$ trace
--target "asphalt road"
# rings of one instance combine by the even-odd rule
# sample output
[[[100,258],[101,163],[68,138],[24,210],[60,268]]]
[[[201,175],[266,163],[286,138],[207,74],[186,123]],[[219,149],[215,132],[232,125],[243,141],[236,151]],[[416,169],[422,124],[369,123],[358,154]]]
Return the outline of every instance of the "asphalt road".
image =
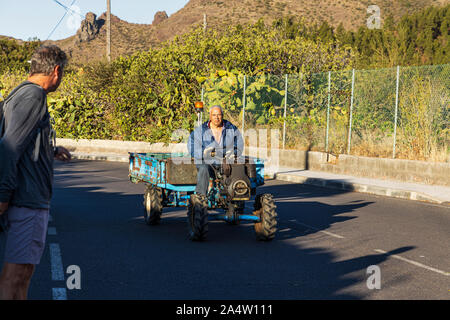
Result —
[[[53,299],[59,297],[74,299],[369,299],[450,299],[450,207],[335,190],[277,181],[268,181],[257,193],[272,193],[276,201],[279,218],[279,230],[273,242],[256,242],[251,222],[235,226],[220,221],[210,222],[207,242],[192,242],[187,239],[186,208],[165,209],[161,224],[157,226],[147,226],[143,219],[143,200],[144,184],[133,184],[127,179],[128,168],[126,163],[77,161],[68,164],[57,164],[55,170],[55,185],[46,247],[41,263],[36,269],[29,292],[29,299]],[[67,289],[67,280],[76,285],[68,266],[79,266],[80,289]],[[370,288],[375,276],[370,266],[378,266],[380,289]],[[3,257],[4,234],[0,233],[0,257]],[[246,207],[252,209],[252,201]]]

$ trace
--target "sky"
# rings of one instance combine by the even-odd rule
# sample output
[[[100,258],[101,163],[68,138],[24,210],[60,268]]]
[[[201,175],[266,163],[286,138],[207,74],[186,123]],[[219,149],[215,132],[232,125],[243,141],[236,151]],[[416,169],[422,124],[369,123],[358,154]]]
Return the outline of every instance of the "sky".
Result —
[[[0,35],[10,36],[19,39],[26,40],[36,37],[42,40],[57,40],[66,38],[75,34],[87,12],[93,12],[98,16],[106,11],[106,0],[0,0]],[[169,16],[184,7],[190,0],[111,0],[111,13],[117,16],[121,19],[131,23],[140,23],[151,24],[157,11],[165,11]]]

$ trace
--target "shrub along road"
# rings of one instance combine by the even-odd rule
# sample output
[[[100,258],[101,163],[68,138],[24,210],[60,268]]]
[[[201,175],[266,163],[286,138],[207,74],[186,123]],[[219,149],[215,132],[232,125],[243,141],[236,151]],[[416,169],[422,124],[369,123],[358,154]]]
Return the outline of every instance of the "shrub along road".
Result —
[[[29,299],[51,299],[61,297],[69,299],[328,299],[448,299],[450,295],[450,258],[448,250],[450,223],[450,207],[321,188],[278,181],[268,181],[257,193],[269,192],[274,195],[278,207],[279,229],[275,240],[267,243],[256,241],[252,224],[230,225],[224,222],[210,222],[207,242],[192,242],[187,239],[186,210],[182,208],[165,209],[160,226],[147,226],[143,219],[143,184],[136,185],[129,182],[127,164],[114,162],[74,161],[66,165],[56,164],[54,195],[46,247],[41,263],[37,268],[30,289]],[[65,290],[68,278],[74,285],[73,271],[67,272],[67,267],[77,265],[80,272],[80,289]],[[3,257],[4,234],[0,232],[0,257]],[[246,206],[249,210],[253,207],[250,201]],[[381,275],[376,279],[378,269]]]

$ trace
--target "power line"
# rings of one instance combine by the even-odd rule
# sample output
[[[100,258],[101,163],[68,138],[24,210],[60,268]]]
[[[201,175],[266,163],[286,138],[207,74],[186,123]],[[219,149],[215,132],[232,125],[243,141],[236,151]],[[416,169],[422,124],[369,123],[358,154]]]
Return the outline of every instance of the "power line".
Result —
[[[62,17],[53,29],[48,36],[46,40],[50,40],[49,39],[54,32],[63,20],[68,12],[68,10],[66,10],[66,11]],[[76,1],[77,0],[73,0],[73,1],[70,6],[72,6]]]
[[[53,0],[54,2],[63,7],[66,11],[66,12],[70,12],[70,13],[79,15],[82,18],[84,18],[81,14],[75,11],[68,7],[56,0]]]

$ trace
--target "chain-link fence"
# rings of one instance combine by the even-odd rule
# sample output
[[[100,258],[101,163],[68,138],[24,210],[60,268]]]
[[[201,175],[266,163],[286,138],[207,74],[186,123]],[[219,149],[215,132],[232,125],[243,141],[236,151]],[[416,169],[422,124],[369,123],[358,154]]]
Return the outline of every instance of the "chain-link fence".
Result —
[[[450,64],[433,66],[403,67],[369,70],[355,70],[308,74],[278,76],[266,74],[252,77],[242,76],[231,76],[205,81],[202,98],[207,108],[217,103],[224,108],[224,117],[237,125],[245,135],[247,130],[256,129],[279,130],[280,136],[279,147],[287,149],[322,151],[337,154],[345,153],[364,156],[397,158],[438,161],[450,161],[450,112],[449,108],[450,86]]]

